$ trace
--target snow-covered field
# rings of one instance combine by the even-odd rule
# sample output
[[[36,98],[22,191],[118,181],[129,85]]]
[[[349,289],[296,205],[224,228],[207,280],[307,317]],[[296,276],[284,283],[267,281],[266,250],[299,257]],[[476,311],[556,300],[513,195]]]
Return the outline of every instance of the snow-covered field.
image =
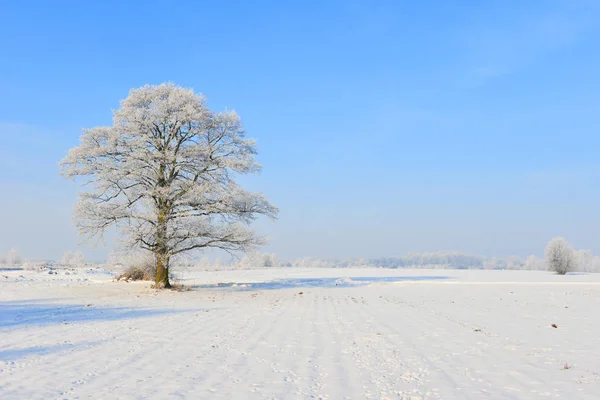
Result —
[[[147,283],[112,282],[112,275],[98,268],[44,272],[0,270],[0,399],[144,399],[148,398],[229,399],[421,399],[525,399],[534,398],[600,399],[600,274],[557,276],[546,272],[354,269],[271,269],[215,272],[185,271],[180,280],[193,289],[187,292],[152,291]]]

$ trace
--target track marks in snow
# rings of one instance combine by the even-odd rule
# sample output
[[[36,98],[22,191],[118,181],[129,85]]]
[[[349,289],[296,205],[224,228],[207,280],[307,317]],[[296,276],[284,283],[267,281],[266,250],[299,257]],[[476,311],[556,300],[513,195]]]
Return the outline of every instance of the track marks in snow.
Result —
[[[599,299],[596,292],[590,288],[564,295],[559,287],[547,285],[529,298],[500,286],[446,285],[421,283],[417,285],[378,284],[353,288],[313,288],[253,291],[213,289],[186,293],[128,293],[123,285],[107,283],[97,299],[84,288],[72,299],[55,300],[58,306],[78,301],[104,307],[167,309],[173,312],[143,314],[136,318],[83,320],[67,324],[50,324],[41,328],[31,325],[4,327],[0,355],[0,398],[94,398],[329,399],[557,398],[600,398],[599,347],[584,336],[573,342],[567,335],[594,332],[593,320],[580,310],[573,318],[573,311]],[[558,329],[549,328],[544,318],[560,318]],[[563,371],[560,363],[568,362],[575,367]],[[520,302],[527,303],[527,309],[519,308]]]

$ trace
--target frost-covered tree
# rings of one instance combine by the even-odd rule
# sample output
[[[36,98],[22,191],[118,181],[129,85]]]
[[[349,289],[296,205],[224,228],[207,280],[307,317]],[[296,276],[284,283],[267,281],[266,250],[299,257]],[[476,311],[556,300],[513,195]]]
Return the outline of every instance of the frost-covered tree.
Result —
[[[518,256],[509,256],[507,260],[506,269],[509,270],[519,270],[523,269],[523,264],[521,258]]]
[[[495,257],[490,258],[492,259],[487,259],[482,262],[482,269],[487,270],[493,270],[503,268],[503,266],[502,261]]]
[[[550,271],[554,271],[558,274],[563,275],[575,269],[575,262],[576,262],[573,248],[565,239],[561,237],[551,239],[545,250],[546,262]]]
[[[596,256],[591,260],[588,273],[589,272],[600,272],[600,257]]]
[[[576,264],[578,271],[585,272],[593,272],[592,266],[594,257],[593,256],[591,250],[585,249],[580,250],[576,250],[574,253]]]
[[[524,267],[525,270],[542,270],[546,269],[546,266],[544,260],[542,260],[538,259],[535,255],[532,255],[528,256],[525,262]]]
[[[7,256],[7,263],[11,265],[17,265],[21,263],[22,259],[19,252],[17,248],[12,248],[9,252]]]
[[[259,253],[251,252],[245,254],[243,258],[238,261],[235,265],[236,268],[245,269],[259,268],[270,267],[276,267],[280,265],[280,263],[277,258],[276,254],[272,253]]]
[[[71,149],[62,163],[62,174],[67,178],[87,177],[90,189],[82,194],[75,210],[75,220],[80,233],[88,238],[100,236],[108,227],[119,226],[129,247],[145,249],[154,254],[157,266],[156,283],[157,287],[169,287],[169,262],[174,256],[209,247],[231,251],[245,251],[265,241],[248,226],[260,215],[275,217],[278,210],[262,195],[248,192],[235,182],[236,174],[258,173],[261,168],[255,159],[256,150],[254,141],[246,138],[238,115],[234,112],[214,113],[207,108],[204,98],[191,90],[168,84],[133,89],[114,113],[113,126],[84,129],[79,146]]]
[[[80,252],[76,252],[66,251],[59,262],[59,264],[67,266],[81,266],[85,264],[85,256]]]

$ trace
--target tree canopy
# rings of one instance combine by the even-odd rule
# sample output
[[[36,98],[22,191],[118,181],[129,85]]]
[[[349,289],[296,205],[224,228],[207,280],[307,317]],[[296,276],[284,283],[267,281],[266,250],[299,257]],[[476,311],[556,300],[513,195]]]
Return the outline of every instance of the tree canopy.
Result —
[[[109,227],[118,226],[128,247],[146,249],[156,255],[157,267],[156,285],[170,287],[168,274],[169,260],[176,255],[210,247],[231,251],[245,251],[265,241],[249,226],[259,215],[275,218],[278,211],[263,195],[246,191],[236,181],[236,175],[260,172],[261,167],[255,159],[256,151],[255,141],[246,137],[239,117],[234,111],[215,113],[208,109],[203,96],[172,84],[134,88],[114,112],[113,125],[84,129],[78,146],[72,149],[61,163],[63,176],[70,178],[86,177],[85,188],[75,209],[75,221],[80,233],[90,238],[100,235]]]

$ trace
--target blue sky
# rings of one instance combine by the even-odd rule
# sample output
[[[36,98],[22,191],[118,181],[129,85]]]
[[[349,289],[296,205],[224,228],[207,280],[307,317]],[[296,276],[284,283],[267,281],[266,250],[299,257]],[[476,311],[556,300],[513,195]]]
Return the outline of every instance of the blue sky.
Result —
[[[579,248],[589,248],[600,254],[600,102],[600,51],[600,4],[594,1],[438,1],[391,1],[121,2],[5,2],[0,9],[0,253],[16,246],[28,258],[57,258],[67,250],[83,249],[91,259],[102,260],[110,250],[110,242],[96,249],[81,246],[70,220],[78,187],[58,176],[58,163],[69,148],[77,144],[81,128],[111,124],[111,112],[133,87],[170,81],[205,94],[212,110],[236,109],[251,137],[257,138],[263,174],[241,179],[251,189],[264,192],[281,210],[279,221],[259,221],[258,228],[272,239],[266,249],[286,258],[304,256],[338,257],[403,255],[409,252],[452,250],[495,256],[542,254],[545,243],[554,236],[564,236]]]

